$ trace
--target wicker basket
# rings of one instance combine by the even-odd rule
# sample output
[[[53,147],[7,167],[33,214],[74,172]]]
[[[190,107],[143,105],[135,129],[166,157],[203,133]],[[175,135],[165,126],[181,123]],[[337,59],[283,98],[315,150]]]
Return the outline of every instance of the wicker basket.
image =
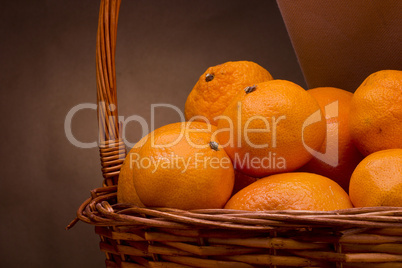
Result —
[[[325,212],[307,211],[276,211],[254,212],[217,209],[185,211],[167,208],[141,208],[126,204],[120,204],[116,202],[117,180],[119,171],[126,154],[124,143],[120,139],[119,131],[116,93],[115,58],[116,33],[120,0],[101,0],[96,55],[98,112],[101,162],[104,179],[103,187],[91,191],[91,196],[78,208],[77,217],[67,228],[71,228],[78,220],[96,226],[95,230],[101,239],[100,248],[106,255],[106,267],[279,267],[402,267],[402,208],[390,207],[356,208],[346,210]]]

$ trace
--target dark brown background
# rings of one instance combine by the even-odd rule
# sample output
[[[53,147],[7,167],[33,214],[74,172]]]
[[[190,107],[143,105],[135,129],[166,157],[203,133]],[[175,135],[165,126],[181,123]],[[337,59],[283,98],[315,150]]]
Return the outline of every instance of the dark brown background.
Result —
[[[98,14],[99,1],[65,0],[53,1],[47,0],[25,1],[3,1],[0,10],[0,28],[1,146],[0,267],[103,267],[104,255],[98,249],[98,237],[94,234],[93,227],[80,222],[70,232],[63,229],[74,218],[76,209],[89,195],[89,190],[100,186],[102,180],[97,148],[89,149],[77,148],[66,139],[63,122],[69,110],[80,103],[96,103],[95,66],[95,42]],[[123,0],[120,16],[117,47],[117,78],[120,116],[140,115],[149,122],[150,105],[154,103],[169,103],[183,109],[186,98],[198,78],[207,67],[231,60],[250,60],[258,63],[269,70],[275,78],[287,79],[305,87],[305,83],[275,1],[235,1],[231,0],[203,1]],[[73,120],[73,133],[78,140],[88,142],[96,140],[97,131],[96,114],[93,110],[84,110],[76,114]],[[174,111],[162,110],[157,113],[157,127],[180,119]],[[130,143],[140,139],[141,133],[138,124],[132,122],[126,130]]]

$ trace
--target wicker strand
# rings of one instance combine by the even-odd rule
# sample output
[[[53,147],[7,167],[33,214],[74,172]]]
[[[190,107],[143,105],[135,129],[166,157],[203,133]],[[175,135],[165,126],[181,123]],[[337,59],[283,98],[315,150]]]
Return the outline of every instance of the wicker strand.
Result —
[[[97,85],[98,118],[99,138],[99,146],[102,170],[104,181],[104,186],[117,185],[118,175],[126,154],[124,143],[120,138],[120,128],[118,120],[115,60],[116,40],[117,34],[118,14],[121,0],[102,0],[100,5],[98,26],[96,48],[96,63]]]
[[[96,50],[97,90],[97,100],[99,105],[98,120],[100,124],[104,124],[99,128],[100,134],[99,138],[101,142],[118,139],[119,135],[117,103],[117,98],[115,72],[115,53],[116,43],[117,11],[116,6],[119,6],[120,0],[102,0],[101,3],[97,39]]]
[[[117,185],[118,181],[118,176],[126,154],[125,146],[123,142],[120,138],[120,129],[118,119],[117,97],[116,84],[115,55],[117,31],[118,13],[121,0],[101,0],[97,35],[96,50],[96,66],[97,88],[98,119],[99,141],[99,146],[102,171],[104,179],[103,186],[108,186]],[[124,254],[115,255],[109,242],[120,244],[120,241],[115,242],[108,237],[100,235],[101,240],[100,245],[101,250],[105,252],[106,258],[106,264],[111,263],[117,263],[121,262],[121,257],[125,261]],[[86,210],[89,220],[96,220],[96,216],[91,216],[88,212],[90,208],[95,208],[95,204],[89,204]]]

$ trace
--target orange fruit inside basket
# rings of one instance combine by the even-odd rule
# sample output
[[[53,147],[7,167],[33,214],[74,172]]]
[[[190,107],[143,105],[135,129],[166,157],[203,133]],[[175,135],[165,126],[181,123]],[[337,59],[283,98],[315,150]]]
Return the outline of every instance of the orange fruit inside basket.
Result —
[[[235,180],[234,187],[232,193],[232,195],[236,194],[239,191],[249,185],[258,180],[258,178],[252,177],[235,170]]]
[[[117,195],[117,199],[119,203],[129,203],[140,207],[144,207],[144,205],[139,198],[134,186],[133,171],[133,166],[130,161],[140,150],[143,145],[151,138],[151,134],[155,135],[155,134],[170,130],[171,129],[176,129],[182,127],[181,123],[174,123],[163,126],[148,134],[142,138],[131,148],[124,161],[120,170],[118,182]],[[189,125],[190,128],[204,127],[198,123],[194,123]]]
[[[352,204],[347,193],[335,182],[330,179],[323,176],[311,173],[297,172],[291,172],[272,175],[258,180],[241,190],[228,201],[225,207],[227,209],[247,210],[254,211],[279,210],[304,210],[327,211],[352,208]]]
[[[196,116],[197,116],[196,120],[207,122],[198,116],[201,116],[209,120],[209,123],[216,125],[217,121],[214,117],[221,115],[229,103],[237,93],[246,87],[255,83],[258,83],[272,79],[271,74],[265,69],[256,63],[249,61],[231,61],[208,68],[200,77],[196,84],[190,93],[185,104],[185,117],[187,121]]]
[[[236,169],[245,174],[254,177],[263,177],[275,173],[293,171],[307,163],[313,157],[309,150],[318,150],[324,141],[326,133],[326,123],[316,100],[302,88],[294,83],[284,80],[271,80],[248,87],[236,96],[226,109],[218,123],[217,138],[225,149],[232,160]]]
[[[177,127],[158,132],[145,142],[132,161],[134,184],[137,193],[142,203],[148,207],[165,207],[183,209],[222,208],[230,197],[233,189],[234,181],[234,170],[230,159],[222,148],[212,136],[217,127],[204,123],[198,122],[184,122],[176,124]]]
[[[402,207],[402,149],[388,149],[386,150],[378,151],[364,158],[354,171],[351,178],[349,192],[351,199],[355,207],[395,206]]]
[[[130,165],[130,160],[133,155],[137,154],[141,147],[146,141],[149,137],[149,134],[148,134],[135,144],[135,145],[129,152],[126,157],[120,170],[117,189],[117,201],[120,203],[128,203],[136,206],[145,207],[139,198],[134,186],[132,165]]]
[[[330,178],[339,184],[344,190],[348,192],[350,178],[355,168],[363,158],[363,156],[354,145],[350,137],[349,124],[349,115],[350,105],[353,93],[338,88],[330,87],[319,87],[307,91],[315,98],[326,116],[327,126],[327,136],[319,151],[321,154],[312,158],[308,163],[299,170],[318,174]]]
[[[352,100],[350,114],[350,130],[353,141],[358,149],[366,156],[374,152],[387,149],[402,148],[402,71],[396,70],[383,70],[374,73],[367,77],[355,92]]]

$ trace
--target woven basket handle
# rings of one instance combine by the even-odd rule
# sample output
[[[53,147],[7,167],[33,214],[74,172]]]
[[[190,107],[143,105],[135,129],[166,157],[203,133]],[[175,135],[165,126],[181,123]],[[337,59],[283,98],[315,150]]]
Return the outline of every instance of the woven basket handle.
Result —
[[[126,153],[124,144],[121,138],[120,128],[118,118],[116,82],[115,59],[116,39],[117,31],[118,17],[121,0],[101,0],[98,25],[96,47],[96,65],[97,87],[98,120],[99,140],[99,144],[101,163],[104,180],[104,186],[117,185],[118,175]]]

